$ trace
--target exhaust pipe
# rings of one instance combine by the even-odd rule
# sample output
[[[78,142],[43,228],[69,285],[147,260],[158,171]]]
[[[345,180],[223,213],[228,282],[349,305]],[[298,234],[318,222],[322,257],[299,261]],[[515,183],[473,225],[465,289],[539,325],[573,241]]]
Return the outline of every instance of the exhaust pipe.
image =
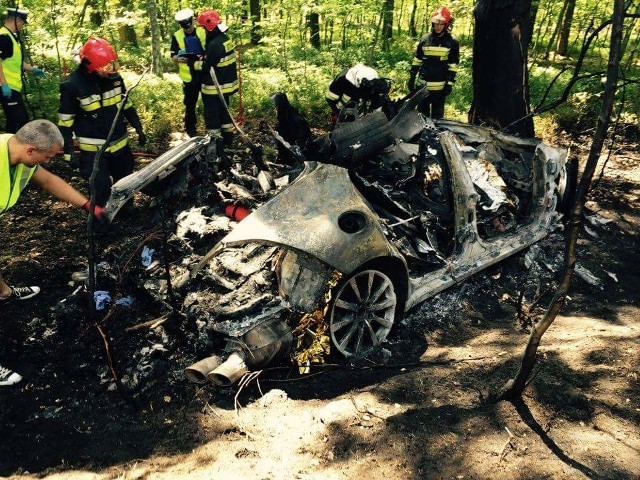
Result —
[[[187,379],[193,383],[202,384],[206,383],[207,379],[207,374],[218,367],[222,362],[222,358],[216,355],[214,355],[203,359],[184,369],[184,374]]]
[[[249,370],[245,362],[245,354],[241,349],[230,354],[226,361],[213,370],[208,373],[207,377],[215,385],[226,387],[230,386],[245,375]]]
[[[208,373],[207,377],[214,384],[226,387],[230,386],[251,370],[261,368],[277,358],[281,358],[290,352],[293,342],[293,335],[286,323],[277,318],[267,321],[254,327],[243,335],[240,340],[233,339],[229,340],[227,351],[234,350],[224,362]]]

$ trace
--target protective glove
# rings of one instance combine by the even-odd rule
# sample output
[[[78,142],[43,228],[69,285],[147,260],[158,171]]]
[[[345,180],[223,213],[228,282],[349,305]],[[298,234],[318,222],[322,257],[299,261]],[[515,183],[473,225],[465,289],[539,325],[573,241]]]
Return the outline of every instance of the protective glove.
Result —
[[[138,137],[138,144],[142,147],[144,147],[147,141],[147,137],[142,129],[143,128],[140,128],[136,130]]]
[[[32,74],[38,78],[42,78],[46,76],[46,74],[44,70],[37,67],[33,67],[31,71]]]
[[[410,75],[408,83],[408,87],[410,92],[412,92],[415,90],[415,86],[416,74],[412,72]]]
[[[448,83],[444,86],[443,91],[444,95],[447,96],[452,93],[452,88],[451,84],[448,84]]]
[[[79,163],[78,156],[74,153],[76,152],[72,150],[67,152],[64,155],[64,160],[68,162],[69,162],[69,166],[74,169],[80,168],[79,167]]]
[[[95,203],[94,208],[94,218],[98,223],[98,229],[103,230],[107,228],[110,223],[105,211],[103,207]],[[90,212],[90,200],[86,200],[88,201],[83,204],[82,208],[88,213]]]
[[[12,91],[10,87],[6,84],[2,84],[1,87],[2,92],[2,96],[8,99],[11,98],[12,94]]]

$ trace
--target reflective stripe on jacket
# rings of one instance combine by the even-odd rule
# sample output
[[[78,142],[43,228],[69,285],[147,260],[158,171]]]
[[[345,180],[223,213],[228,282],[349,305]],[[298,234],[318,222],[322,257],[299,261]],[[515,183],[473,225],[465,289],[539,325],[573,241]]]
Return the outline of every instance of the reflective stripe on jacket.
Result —
[[[433,91],[443,90],[447,83],[454,83],[459,61],[459,41],[447,31],[438,36],[431,32],[421,38],[417,45],[411,68],[412,72],[418,72],[418,84],[426,85],[427,89]]]
[[[58,113],[58,126],[65,140],[65,153],[73,148],[72,139],[74,131],[78,141],[80,150],[90,152],[97,152],[107,137],[119,107],[123,101],[126,89],[121,76],[101,77],[96,74],[88,72],[84,66],[80,65],[60,86],[60,105]],[[128,99],[123,108],[122,114],[116,123],[107,151],[113,153],[125,147],[128,143],[127,122],[137,129],[141,126],[137,112]]]
[[[13,55],[2,60],[2,67],[6,82],[11,89],[16,91],[21,92],[23,87],[21,75],[23,62],[22,47],[13,33],[4,26],[0,30],[0,35],[6,35],[11,39],[13,46]]]
[[[9,158],[9,152],[8,143],[13,134],[0,134],[0,215],[14,205],[18,199],[22,191],[28,183],[37,167],[28,167],[22,164],[18,164],[15,168],[13,179],[11,178]]]
[[[225,34],[214,29],[214,32],[209,33],[206,51],[207,55],[203,71],[203,78],[202,93],[208,95],[217,95],[218,91],[210,74],[210,68],[213,67],[216,76],[223,94],[232,94],[238,90],[238,81],[235,48],[231,39]]]
[[[197,69],[199,61],[196,61],[194,66],[195,67],[191,67],[189,63],[178,63],[178,72],[180,77],[183,82],[188,83],[192,81],[192,68]],[[185,35],[183,28],[175,32],[174,36],[178,45],[180,50],[186,50]],[[204,50],[204,46],[206,45],[206,30],[202,27],[197,26],[195,32]]]

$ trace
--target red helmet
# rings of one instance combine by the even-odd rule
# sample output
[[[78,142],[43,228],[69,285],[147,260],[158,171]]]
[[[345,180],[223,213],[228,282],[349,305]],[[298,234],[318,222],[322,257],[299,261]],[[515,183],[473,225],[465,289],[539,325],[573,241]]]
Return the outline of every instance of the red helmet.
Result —
[[[113,47],[104,39],[97,37],[90,37],[84,45],[79,50],[79,55],[81,60],[86,66],[89,72],[99,71],[106,74],[113,73],[118,70],[117,61],[117,55]]]
[[[219,14],[215,10],[209,9],[210,10],[205,10],[200,13],[197,18],[199,24],[209,31],[213,31],[220,22],[220,18]]]
[[[432,23],[439,22],[444,22],[446,28],[448,27],[451,21],[452,17],[450,11],[445,7],[439,7],[433,14],[431,20]]]

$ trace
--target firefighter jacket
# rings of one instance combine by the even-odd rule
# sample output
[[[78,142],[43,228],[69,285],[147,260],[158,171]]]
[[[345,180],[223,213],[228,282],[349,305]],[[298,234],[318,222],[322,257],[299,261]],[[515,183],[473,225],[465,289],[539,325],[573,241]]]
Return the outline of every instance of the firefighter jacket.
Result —
[[[338,112],[350,102],[358,102],[363,95],[361,88],[357,87],[353,82],[349,80],[349,73],[351,69],[346,69],[339,74],[338,74],[330,84],[326,93],[326,99],[333,112]]]
[[[207,38],[206,59],[203,71],[202,86],[202,93],[208,95],[217,95],[218,91],[209,71],[212,66],[223,94],[234,94],[238,89],[238,79],[235,48],[230,38],[216,27],[213,31],[208,33]]]
[[[2,58],[2,69],[8,86],[13,90],[21,92],[23,87],[21,75],[22,75],[23,59],[22,47],[15,34],[3,26],[0,30],[0,36],[7,36],[12,46],[12,51],[10,55],[5,57],[4,55],[10,52],[0,52],[0,58]],[[3,44],[8,42],[3,42]]]
[[[23,164],[19,164],[12,168],[9,162],[9,150],[8,143],[13,134],[0,134],[0,215],[14,205],[18,199],[22,191],[28,183],[31,177],[38,167],[28,167]]]
[[[204,53],[204,47],[206,44],[206,31],[203,27],[197,26],[192,34],[186,36],[183,29],[176,31],[172,37],[170,49],[171,56],[176,55],[182,50],[186,51],[188,63],[178,63],[178,72],[181,79],[184,83],[188,83],[192,81],[194,77],[197,77],[202,69]]]
[[[457,39],[446,31],[439,36],[431,32],[421,38],[417,45],[411,68],[411,76],[414,77],[418,73],[418,79],[421,86],[425,84],[429,91],[440,91],[444,89],[445,85],[454,83],[459,61],[459,43]]]
[[[58,126],[64,137],[64,152],[73,151],[72,134],[75,133],[81,151],[90,152],[97,152],[105,142],[120,105],[123,101],[126,89],[122,77],[118,74],[107,77],[101,77],[96,73],[89,73],[82,63],[60,86],[60,101]],[[117,122],[106,152],[114,153],[125,147],[128,143],[127,122],[139,132],[142,128],[138,113],[128,99],[123,108],[122,113]]]

